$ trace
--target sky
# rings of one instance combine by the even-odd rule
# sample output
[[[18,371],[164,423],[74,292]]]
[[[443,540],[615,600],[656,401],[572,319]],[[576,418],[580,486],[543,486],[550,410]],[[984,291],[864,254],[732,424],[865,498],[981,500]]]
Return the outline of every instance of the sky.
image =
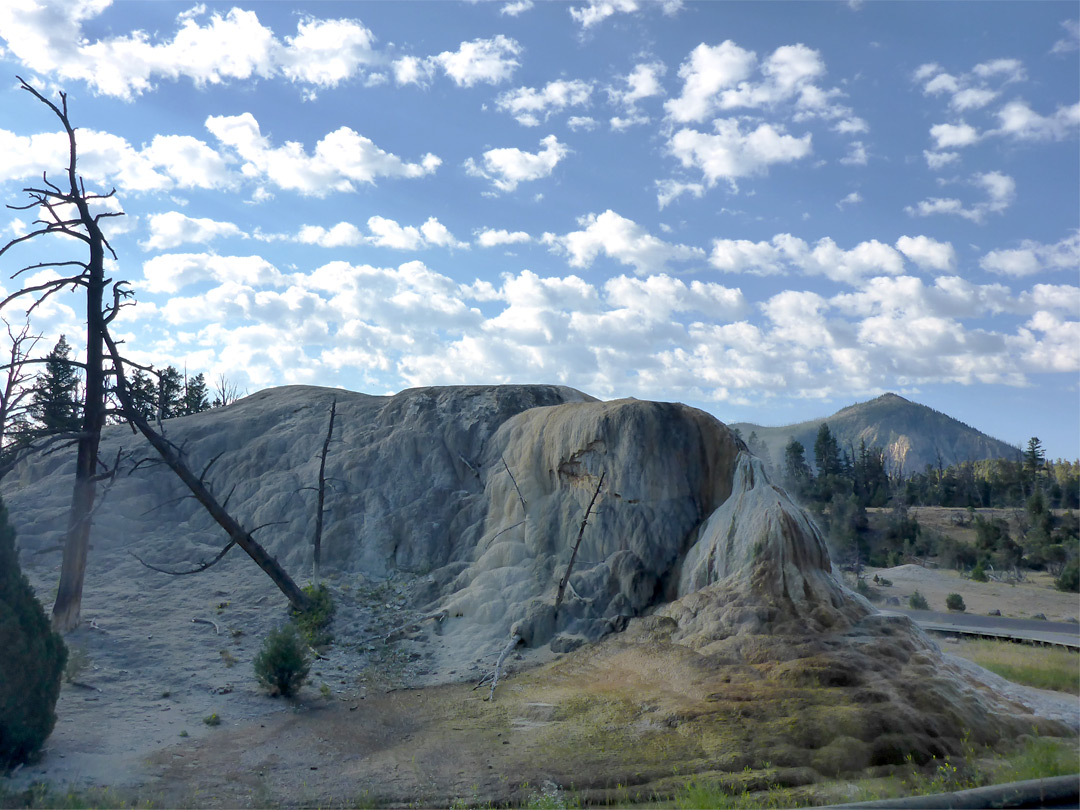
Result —
[[[622,397],[685,402],[727,421],[779,425],[816,418],[891,390],[1018,446],[1038,435],[1052,458],[1080,456],[1080,27],[1076,2],[706,2],[650,0],[179,3],[126,0],[24,0],[0,4],[0,201],[23,204],[23,187],[66,168],[66,144],[53,113],[18,86],[18,75],[51,98],[65,90],[87,190],[117,193],[104,207],[127,215],[107,220],[110,277],[131,281],[138,298],[111,326],[132,359],[227,379],[249,392],[280,384],[316,384],[380,395],[427,384],[563,383],[603,399]],[[11,276],[25,265],[81,257],[73,240],[47,236],[22,243],[0,258],[0,283],[7,292],[56,276],[52,268]],[[86,319],[77,294],[64,292],[33,311],[33,327],[50,347],[62,333],[78,348]],[[0,242],[29,233],[37,211],[2,211]],[[26,307],[13,304],[2,314],[18,324]]]

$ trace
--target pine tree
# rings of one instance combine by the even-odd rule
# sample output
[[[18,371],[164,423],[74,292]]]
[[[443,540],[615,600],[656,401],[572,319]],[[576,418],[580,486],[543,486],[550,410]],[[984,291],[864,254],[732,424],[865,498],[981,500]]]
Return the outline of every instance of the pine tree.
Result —
[[[826,475],[839,475],[842,471],[841,455],[838,443],[825,422],[821,424],[814,444],[815,461],[819,476]]]
[[[149,420],[156,418],[157,386],[156,382],[149,374],[137,368],[128,379],[128,389],[134,407],[143,418]]]
[[[767,444],[758,437],[756,431],[752,431],[747,441],[747,445],[752,454],[758,457],[762,462],[768,474],[771,476],[773,472],[772,462],[770,452]]]
[[[161,418],[165,419],[183,415],[183,402],[184,390],[183,379],[179,371],[172,366],[168,366],[159,374],[158,387],[158,402]]]
[[[1041,488],[1041,480],[1044,476],[1046,463],[1045,454],[1040,438],[1031,437],[1023,454],[1022,462],[1025,479],[1030,483],[1032,491]]]
[[[209,409],[208,391],[204,375],[200,373],[187,380],[182,403],[182,414],[187,415],[201,412]]]
[[[58,342],[46,357],[45,368],[37,377],[34,389],[31,413],[44,432],[75,432],[79,430],[82,418],[79,400],[79,374],[77,368],[70,361],[71,348],[62,334]]]
[[[805,447],[793,437],[785,448],[783,473],[786,485],[793,493],[801,496],[806,492],[808,485],[812,480],[812,474],[805,459]]]

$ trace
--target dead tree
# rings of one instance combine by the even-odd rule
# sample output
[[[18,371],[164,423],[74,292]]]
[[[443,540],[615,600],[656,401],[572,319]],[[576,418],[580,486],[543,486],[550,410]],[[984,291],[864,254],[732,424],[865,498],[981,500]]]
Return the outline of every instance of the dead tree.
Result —
[[[269,577],[288,599],[293,608],[302,612],[310,606],[310,600],[281,566],[226,509],[217,499],[206,484],[203,476],[196,475],[186,464],[179,449],[153,428],[134,406],[126,378],[124,367],[127,362],[120,354],[116,343],[106,328],[103,332],[103,338],[113,363],[115,375],[115,392],[120,401],[125,415],[130,424],[142,434],[158,453],[162,460],[180,479],[195,498],[226,533],[230,540],[213,562],[219,561],[234,544],[240,546]],[[199,570],[211,567],[207,565]]]
[[[565,572],[559,583],[554,606],[556,615],[563,599],[565,591],[582,541],[585,528],[590,514],[602,487],[606,471],[602,471],[592,497],[582,520],[576,540]]]
[[[219,375],[215,385],[216,396],[213,403],[213,407],[225,407],[231,404],[240,398],[241,394],[238,385],[231,381],[223,371]]]
[[[315,527],[313,542],[313,561],[312,584],[315,588],[319,588],[320,578],[321,549],[324,521],[326,480],[325,474],[326,460],[333,433],[336,413],[336,397],[331,404],[328,426],[320,457],[320,464],[317,491],[317,501]]]
[[[106,304],[105,291],[112,280],[104,276],[105,251],[116,257],[102,231],[101,222],[104,218],[122,216],[121,212],[101,211],[94,213],[90,208],[112,197],[115,189],[104,195],[88,194],[76,172],[77,151],[75,133],[67,113],[66,94],[60,93],[60,108],[19,77],[20,86],[52,110],[66,131],[69,147],[69,159],[64,187],[54,184],[43,173],[41,185],[23,188],[31,202],[21,206],[7,206],[14,210],[39,210],[39,216],[30,232],[7,243],[0,251],[1,256],[16,244],[45,235],[59,235],[83,242],[88,254],[86,258],[40,263],[25,267],[15,273],[13,278],[31,270],[56,269],[67,275],[19,290],[0,303],[0,308],[19,297],[30,295],[36,299],[27,310],[28,315],[47,298],[66,288],[85,288],[87,320],[83,416],[78,441],[75,481],[65,536],[61,576],[53,612],[53,626],[65,632],[79,625],[82,594],[91,521],[99,472],[98,447],[107,409],[102,333],[107,323],[116,316],[128,295],[124,282],[113,284],[113,301]]]
[[[19,423],[27,412],[28,404],[26,400],[34,392],[29,383],[33,376],[25,369],[37,344],[43,338],[41,334],[31,335],[29,321],[25,322],[20,329],[16,332],[8,321],[4,319],[9,343],[8,362],[0,367],[4,374],[0,382],[0,456],[3,460],[1,467],[6,467],[10,439],[9,434],[14,424]]]
[[[133,293],[127,282],[106,278],[104,270],[105,254],[117,257],[101,229],[102,219],[123,215],[121,211],[91,211],[115,195],[115,189],[104,195],[88,193],[76,172],[77,150],[75,132],[68,115],[66,94],[61,92],[59,107],[18,76],[22,88],[55,113],[68,137],[69,157],[64,187],[51,182],[43,172],[41,185],[23,188],[31,202],[20,206],[7,206],[13,210],[39,210],[31,230],[0,247],[0,256],[21,243],[43,236],[65,236],[86,247],[86,258],[43,262],[22,267],[12,278],[34,270],[57,269],[63,276],[18,290],[0,302],[0,309],[25,295],[34,299],[26,311],[27,317],[50,296],[67,289],[86,291],[87,326],[83,417],[78,437],[75,481],[64,540],[60,581],[53,611],[53,626],[63,632],[78,626],[89,542],[98,481],[114,472],[99,460],[100,433],[109,412],[107,376],[115,375],[115,393],[121,399],[120,414],[140,431],[228,535],[231,544],[239,545],[263,568],[296,608],[304,609],[309,601],[282,568],[217,501],[202,480],[187,468],[178,451],[149,425],[134,408],[124,374],[124,365],[139,367],[121,357],[107,329],[123,307],[134,304]],[[105,369],[106,343],[113,368]]]

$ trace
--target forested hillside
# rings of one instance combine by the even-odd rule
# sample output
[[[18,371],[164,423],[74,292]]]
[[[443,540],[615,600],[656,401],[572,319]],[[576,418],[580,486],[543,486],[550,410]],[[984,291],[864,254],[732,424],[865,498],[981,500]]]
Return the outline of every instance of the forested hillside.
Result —
[[[907,475],[923,471],[928,465],[945,467],[967,461],[1001,458],[1016,460],[1021,455],[1019,449],[989,436],[945,414],[892,393],[888,393],[869,401],[845,407],[831,416],[787,426],[765,427],[748,423],[732,424],[745,439],[754,433],[773,459],[779,459],[790,440],[794,439],[811,448],[822,423],[827,423],[840,448],[853,456],[862,441],[868,447],[881,447],[889,473],[896,475]]]

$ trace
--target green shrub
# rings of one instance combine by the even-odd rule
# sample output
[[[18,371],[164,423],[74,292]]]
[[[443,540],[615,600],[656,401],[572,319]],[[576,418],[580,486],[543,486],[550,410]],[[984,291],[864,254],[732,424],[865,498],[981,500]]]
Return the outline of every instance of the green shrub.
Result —
[[[972,580],[980,582],[987,582],[988,578],[985,572],[982,561],[980,559],[976,564],[972,572]]]
[[[929,610],[930,608],[928,603],[924,596],[917,590],[909,597],[908,603],[911,610]]]
[[[6,508],[0,502],[0,652],[0,771],[27,760],[37,753],[56,723],[55,705],[59,695],[67,651],[61,637],[51,630],[49,620],[18,565],[14,531],[9,524]]]
[[[966,606],[961,595],[956,593],[950,593],[946,598],[946,606],[949,611],[962,612],[966,611]]]
[[[1060,576],[1055,579],[1055,586],[1062,591],[1075,593],[1080,592],[1080,560],[1074,558],[1065,565]]]
[[[254,659],[254,670],[259,683],[267,689],[271,696],[291,696],[298,691],[306,679],[310,668],[304,643],[294,625],[288,624],[280,628],[272,630],[268,634],[260,651]]]
[[[305,586],[302,590],[309,597],[310,603],[308,609],[303,611],[291,610],[290,612],[301,635],[308,645],[316,648],[326,646],[332,643],[333,637],[328,628],[334,614],[334,606],[331,595],[325,585],[320,584],[317,588],[311,585]]]

